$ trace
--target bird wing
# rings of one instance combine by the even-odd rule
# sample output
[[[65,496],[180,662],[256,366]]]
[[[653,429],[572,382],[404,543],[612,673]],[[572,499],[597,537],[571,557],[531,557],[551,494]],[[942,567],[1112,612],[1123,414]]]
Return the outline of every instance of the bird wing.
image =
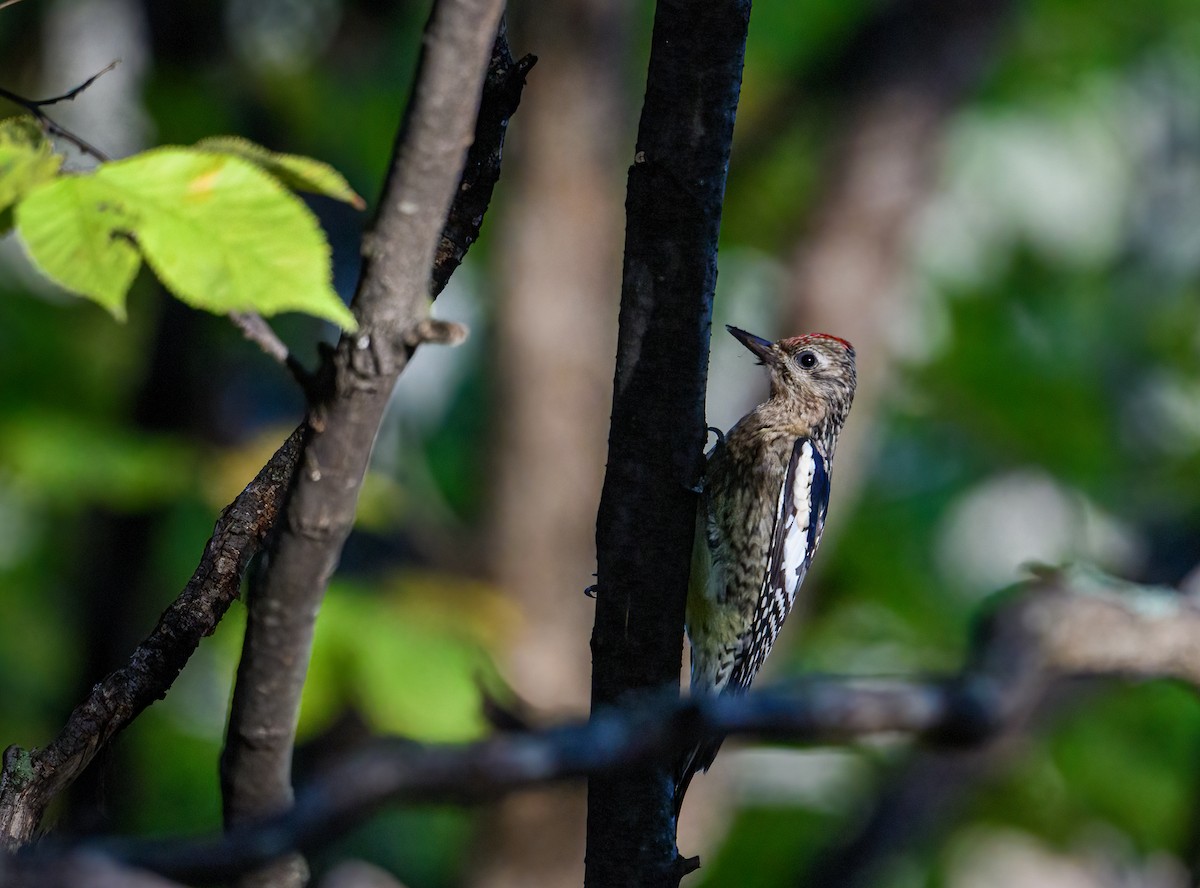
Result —
[[[795,442],[780,489],[767,565],[750,632],[743,645],[746,656],[737,658],[729,683],[730,688],[747,688],[762,665],[794,603],[820,541],[825,521],[830,491],[829,476],[825,460],[810,438],[799,438]]]

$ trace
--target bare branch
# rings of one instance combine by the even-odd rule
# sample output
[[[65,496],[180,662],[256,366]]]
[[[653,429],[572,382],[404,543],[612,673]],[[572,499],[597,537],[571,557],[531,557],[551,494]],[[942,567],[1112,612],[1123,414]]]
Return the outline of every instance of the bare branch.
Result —
[[[477,238],[496,183],[499,178],[508,121],[518,108],[526,77],[538,60],[532,54],[514,61],[508,42],[506,24],[502,17],[484,84],[473,142],[469,150],[455,201],[438,245],[431,284],[431,295],[436,299]]]
[[[230,879],[294,850],[311,851],[334,840],[388,803],[401,802],[475,803],[548,782],[594,774],[638,771],[641,767],[670,757],[705,735],[736,734],[830,742],[886,731],[925,733],[945,726],[975,719],[979,689],[952,683],[863,682],[841,679],[818,679],[799,683],[791,692],[685,700],[657,696],[636,706],[598,712],[587,721],[525,733],[503,734],[474,744],[427,746],[397,738],[379,740],[348,756],[298,792],[294,807],[271,818],[244,823],[235,831],[202,840],[113,840],[86,844],[88,851],[106,854],[123,863],[185,881]]]
[[[230,312],[228,316],[232,322],[242,333],[245,338],[259,347],[265,354],[285,367],[303,391],[311,403],[315,397],[315,378],[291,353],[287,346],[265,319],[261,315],[251,312]]]
[[[686,700],[656,695],[618,709],[599,710],[589,721],[527,732],[517,732],[466,745],[426,746],[399,739],[379,740],[342,760],[301,791],[292,810],[252,822],[223,837],[183,841],[109,841],[87,847],[127,864],[184,880],[225,878],[246,871],[293,849],[310,850],[327,843],[386,804],[397,802],[477,802],[546,782],[588,775],[642,772],[702,739],[731,734],[812,743],[842,743],[881,733],[904,733],[936,747],[973,747],[1020,728],[1054,681],[1080,677],[1172,678],[1200,688],[1200,602],[1171,591],[1126,585],[1087,572],[1045,573],[1000,604],[983,625],[967,667],[961,674],[925,681],[810,678],[775,692]]]
[[[670,758],[701,739],[729,735],[810,743],[843,743],[882,733],[904,734],[941,747],[976,747],[1021,722],[1054,680],[1086,676],[1175,678],[1200,686],[1200,602],[1163,590],[1118,585],[1094,575],[1053,573],[1033,581],[998,608],[980,634],[968,668],[958,675],[926,681],[812,677],[775,691],[684,700],[659,694],[622,707],[599,711],[587,721],[532,731],[503,734],[473,744],[428,746],[401,739],[377,740],[340,761],[302,789],[292,810],[247,824],[234,833],[202,840],[109,840],[85,846],[129,865],[187,881],[221,879],[242,873],[293,849],[311,850],[330,842],[387,804],[398,802],[474,803],[552,781],[606,773],[634,773]]]
[[[61,126],[46,114],[42,109],[65,101],[72,101],[102,76],[112,70],[119,64],[119,60],[115,60],[82,83],[63,94],[42,100],[31,100],[0,87],[0,97],[23,108],[35,117],[48,134],[61,138],[73,144],[81,151],[94,157],[101,162],[109,160],[108,156],[72,132]]]
[[[492,54],[506,66],[499,79],[508,88],[487,93],[488,113],[480,113],[480,97],[491,46],[496,42],[501,0],[438,0],[428,24],[414,92],[395,149],[373,233],[364,243],[365,262],[353,308],[361,329],[343,338],[320,373],[321,385],[307,421],[313,433],[262,583],[252,588],[247,630],[222,762],[222,786],[227,827],[285,810],[292,804],[291,760],[298,705],[310,656],[314,619],[354,518],[360,485],[383,412],[396,382],[418,342],[440,329],[428,322],[431,273],[443,283],[473,239],[496,177],[507,116],[515,106],[527,66],[514,65],[506,50]],[[293,857],[260,875],[272,884],[297,884],[300,872]],[[471,183],[462,173],[474,131],[475,155],[493,159]],[[502,123],[494,121],[493,101],[506,103]],[[445,249],[444,232],[462,249]],[[454,327],[442,327],[443,338],[456,332]]]
[[[169,881],[157,875],[125,866],[104,855],[77,850],[60,858],[54,858],[0,867],[0,883],[7,888],[184,888],[178,883]]]
[[[231,312],[227,315],[233,323],[242,333],[245,338],[256,345],[268,356],[286,367],[291,353],[287,346],[261,315],[251,312]]]
[[[248,486],[221,514],[193,576],[147,637],[132,654],[128,663],[96,684],[87,698],[74,709],[60,734],[45,748],[26,751],[11,745],[5,752],[0,781],[0,840],[11,849],[31,840],[49,803],[75,780],[99,750],[149,705],[163,697],[203,637],[210,634],[239,592],[242,573],[273,525],[298,461],[304,434],[303,426],[292,434]]]
[[[67,101],[72,101],[105,74],[116,68],[120,63],[120,59],[115,59],[102,69],[89,77],[79,85],[60,95],[45,99],[35,100],[31,103],[39,108],[53,105]]]

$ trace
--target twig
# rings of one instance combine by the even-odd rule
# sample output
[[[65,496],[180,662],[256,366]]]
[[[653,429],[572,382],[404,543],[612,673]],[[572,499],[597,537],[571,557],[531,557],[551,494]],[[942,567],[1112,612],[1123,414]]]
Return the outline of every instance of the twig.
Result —
[[[60,95],[43,100],[30,100],[0,86],[0,97],[23,108],[35,117],[48,134],[61,138],[75,145],[83,153],[91,155],[101,162],[109,161],[109,157],[86,141],[60,125],[46,114],[42,109],[65,101],[73,101],[77,96],[88,88],[100,77],[112,70],[119,64],[119,60],[115,60],[95,74],[86,79],[83,83]]]
[[[247,340],[257,345],[265,354],[285,367],[305,394],[311,404],[316,396],[314,377],[300,361],[292,355],[288,347],[264,318],[259,314],[252,312],[230,312],[228,315],[233,324],[239,329]]]
[[[426,318],[417,324],[409,330],[404,340],[405,344],[414,348],[421,344],[459,345],[468,337],[468,329],[460,323],[431,318]]]
[[[3,2],[0,2],[0,10],[15,5],[23,0],[3,0]]]
[[[33,106],[42,107],[49,106],[66,101],[72,101],[80,94],[87,89],[99,78],[117,67],[121,59],[115,59],[105,67],[89,77],[79,85],[60,95],[45,99],[32,101]]]
[[[596,713],[589,720],[533,731],[502,734],[473,744],[427,746],[396,738],[375,741],[337,763],[300,790],[293,809],[219,837],[197,840],[111,840],[85,845],[86,850],[184,881],[229,878],[292,850],[309,851],[328,843],[389,803],[472,803],[553,781],[605,773],[635,773],[705,738],[734,734],[807,743],[843,743],[882,733],[909,735],[938,747],[977,747],[1022,722],[1053,682],[1066,678],[1093,676],[1181,679],[1200,689],[1200,602],[1162,590],[1118,586],[1092,576],[1054,572],[1029,583],[987,618],[967,667],[957,675],[925,680],[871,680],[816,676],[773,691],[734,696],[683,700],[661,694]],[[60,854],[50,847],[38,853]]]
[[[228,313],[229,318],[239,329],[247,340],[257,345],[267,356],[287,367],[290,356],[290,350],[260,314],[249,312],[235,312]]]
[[[210,634],[239,592],[242,574],[274,523],[299,458],[305,429],[297,429],[238,497],[222,512],[193,576],[147,638],[135,649],[127,664],[101,680],[71,714],[59,735],[45,748],[26,751],[12,745],[5,751],[0,779],[0,842],[12,849],[31,840],[49,803],[72,783],[105,744],[154,701],[163,697],[203,637]]]
[[[185,888],[181,884],[166,880],[158,875],[124,866],[104,855],[77,850],[60,858],[40,859],[7,867],[0,866],[0,883],[6,888]]]

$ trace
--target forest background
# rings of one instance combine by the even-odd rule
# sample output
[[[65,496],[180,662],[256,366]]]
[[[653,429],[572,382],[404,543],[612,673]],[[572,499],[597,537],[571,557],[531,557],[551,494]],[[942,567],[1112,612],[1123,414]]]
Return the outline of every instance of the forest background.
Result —
[[[821,2],[757,4],[753,14],[723,222],[716,318],[771,337],[819,328],[851,339],[860,351],[860,393],[839,458],[829,532],[807,589],[812,599],[771,660],[770,680],[811,672],[918,675],[958,668],[983,600],[1023,576],[1023,563],[1085,560],[1137,581],[1197,592],[1200,536],[1200,21],[1189,2]],[[484,734],[483,690],[551,718],[587,710],[596,506],[604,470],[621,265],[622,203],[648,54],[651,10],[629,3],[573,1],[509,8],[513,51],[537,53],[483,235],[436,308],[473,331],[461,348],[423,347],[401,381],[376,447],[356,525],[321,616],[302,716],[301,772],[369,729],[440,742]],[[0,246],[0,669],[0,742],[35,746],[52,736],[85,690],[124,659],[190,575],[217,512],[245,485],[295,423],[304,402],[289,378],[223,320],[189,310],[141,278],[124,324],[47,286],[8,237]],[[874,861],[869,884],[1027,884],[1176,884],[1200,856],[1200,705],[1186,688],[1150,683],[1073,687],[1023,737],[964,764],[914,754],[908,740],[804,751],[731,745],[689,798],[679,844],[705,859],[695,885],[784,886],[888,801],[915,827]],[[0,84],[29,96],[63,92],[118,57],[123,61],[57,116],[112,156],[227,132],[332,162],[368,200],[378,192],[427,15],[424,4],[251,2],[157,4],[118,0],[29,0],[0,11]],[[140,718],[75,788],[61,826],[70,833],[211,831],[221,822],[216,768],[244,613],[236,604],[166,698]],[[327,854],[371,859],[413,886],[578,884],[583,850],[582,787],[515,797],[493,808],[389,810]],[[707,421],[726,428],[763,394],[761,370],[724,334],[714,336]],[[333,243],[335,284],[352,292],[365,214],[320,198],[311,201]],[[317,321],[289,315],[275,325],[287,341],[303,344],[322,331]]]

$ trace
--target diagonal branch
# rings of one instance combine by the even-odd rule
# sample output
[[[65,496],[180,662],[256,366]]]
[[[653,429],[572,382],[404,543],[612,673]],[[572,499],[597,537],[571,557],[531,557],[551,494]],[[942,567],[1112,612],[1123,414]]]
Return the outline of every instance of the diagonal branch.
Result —
[[[223,511],[193,577],[150,635],[132,654],[128,665],[103,679],[73,712],[57,738],[44,748],[26,751],[12,745],[5,752],[0,781],[0,842],[10,848],[26,844],[36,832],[47,806],[77,778],[104,745],[154,701],[163,697],[203,636],[210,634],[238,593],[242,574],[274,525],[300,459],[302,445],[310,431],[307,422],[295,430],[245,491]],[[486,118],[482,112],[467,166],[475,173],[469,185],[464,182],[449,216],[435,268],[435,278],[444,283],[463,258],[477,231],[498,175],[507,118],[516,110],[524,77],[536,60],[530,56],[516,63],[508,53],[507,44],[498,42],[484,95]],[[452,340],[461,333],[453,326],[430,321],[416,327],[413,342]],[[71,92],[76,95],[92,81]]]
[[[291,760],[300,697],[309,661],[316,614],[354,519],[360,486],[380,422],[397,379],[420,341],[455,339],[459,329],[429,322],[429,304],[473,239],[497,177],[504,132],[532,60],[513,62],[502,31],[497,35],[501,0],[438,0],[427,26],[416,84],[395,148],[374,228],[365,241],[363,274],[352,306],[361,329],[342,339],[323,367],[319,389],[307,421],[312,432],[267,569],[250,594],[248,623],[221,768],[226,826],[231,827],[287,809],[292,803]],[[302,881],[302,862],[285,860],[245,884],[293,885]],[[480,103],[491,46],[491,75]]]
[[[187,881],[223,879],[242,873],[292,849],[311,850],[327,844],[390,802],[479,802],[532,786],[585,775],[643,773],[703,738],[730,734],[807,743],[844,743],[882,733],[909,735],[937,748],[971,748],[1020,727],[1051,684],[1061,679],[1091,676],[1178,679],[1200,689],[1200,603],[1167,590],[1115,585],[1090,575],[1051,573],[1038,578],[1002,603],[983,625],[966,668],[957,675],[921,681],[812,677],[774,691],[686,700],[661,692],[620,707],[597,712],[588,721],[501,735],[473,744],[428,746],[398,739],[378,740],[347,756],[300,791],[294,808],[225,835],[201,840],[107,841],[85,846],[123,863]]]
[[[26,751],[12,745],[5,751],[0,782],[0,840],[9,848],[25,844],[32,838],[48,805],[86,768],[99,750],[153,702],[163,697],[203,637],[210,634],[239,592],[242,574],[274,523],[301,452],[303,432],[300,428],[289,437],[249,485],[221,514],[194,574],[173,604],[163,613],[151,634],[137,647],[126,665],[103,678],[73,711],[59,735],[44,748]]]

